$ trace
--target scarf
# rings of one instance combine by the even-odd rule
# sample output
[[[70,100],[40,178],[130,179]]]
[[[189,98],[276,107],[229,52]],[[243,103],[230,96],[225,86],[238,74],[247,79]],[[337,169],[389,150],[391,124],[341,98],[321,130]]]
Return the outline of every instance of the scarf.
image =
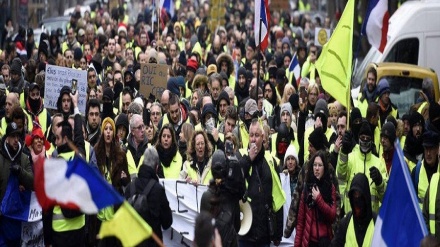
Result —
[[[35,154],[34,150],[32,149],[30,149],[30,151],[33,163],[35,164],[38,160],[39,158],[43,158],[44,160],[45,156],[45,153],[46,151],[44,147],[43,147],[42,151],[39,154]]]
[[[240,87],[238,81],[235,86],[235,93],[237,97],[238,102],[241,102],[241,100],[246,98],[249,97],[249,83],[246,83],[243,88]]]
[[[177,147],[176,145],[172,145],[170,148],[166,149],[164,149],[162,145],[158,145],[157,148],[159,159],[164,167],[169,167],[171,163],[177,152]]]
[[[11,146],[4,141],[4,151],[3,153],[8,156],[7,157],[9,160],[13,162],[19,155],[22,149],[22,146],[20,142],[18,144],[18,149],[15,151],[13,150]]]

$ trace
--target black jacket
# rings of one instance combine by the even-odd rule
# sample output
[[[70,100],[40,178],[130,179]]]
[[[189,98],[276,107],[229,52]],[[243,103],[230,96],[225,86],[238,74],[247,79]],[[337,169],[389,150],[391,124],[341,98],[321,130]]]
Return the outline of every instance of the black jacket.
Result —
[[[369,186],[368,179],[365,174],[359,173],[355,175],[352,181],[349,193],[350,203],[353,209],[352,200],[354,190],[360,192],[365,201],[365,209],[363,210],[364,214],[362,218],[358,218],[352,215],[352,212],[349,212],[341,221],[335,236],[332,241],[332,246],[344,246],[346,241],[346,236],[349,223],[352,217],[354,217],[354,228],[358,245],[358,246],[362,246],[366,232],[372,218],[375,222],[376,214],[372,212],[371,201],[371,195]]]
[[[144,190],[150,180],[152,179],[156,181],[154,185],[149,193],[147,197],[147,201],[149,210],[149,215],[143,216],[144,220],[151,226],[154,233],[162,240],[162,229],[168,229],[171,225],[173,221],[172,214],[166,195],[164,188],[160,184],[158,180],[157,176],[154,170],[150,167],[142,164],[139,170],[138,178],[131,182],[135,184],[136,192],[131,191],[131,187],[129,184],[124,196],[128,199],[135,194],[141,194]],[[149,239],[144,241],[138,246],[157,246],[153,239]]]
[[[246,155],[241,158],[240,163],[243,169],[248,185],[246,194],[251,200],[250,204],[252,211],[253,219],[251,227],[248,233],[244,236],[240,237],[240,240],[254,242],[260,244],[269,244],[271,240],[268,227],[268,211],[265,206],[266,205],[272,206],[272,178],[269,166],[264,158],[264,148],[263,147],[252,163],[248,155]],[[258,180],[257,171],[259,176]]]

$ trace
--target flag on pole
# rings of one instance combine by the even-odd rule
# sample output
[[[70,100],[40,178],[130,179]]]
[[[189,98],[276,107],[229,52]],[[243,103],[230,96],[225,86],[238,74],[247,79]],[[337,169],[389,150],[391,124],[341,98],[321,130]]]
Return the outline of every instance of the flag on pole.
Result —
[[[389,20],[388,1],[386,0],[369,0],[366,16],[362,28],[362,35],[367,35],[368,40],[371,45],[377,49],[382,53],[383,52],[387,42],[387,36]]]
[[[394,144],[395,150],[392,163],[392,167],[381,207],[376,221],[375,230],[373,238],[372,246],[419,246],[421,241],[428,233],[417,199],[411,178],[398,139]]]
[[[354,13],[355,1],[353,0],[349,0],[347,3],[341,18],[328,42],[324,45],[320,56],[316,62],[316,67],[320,75],[321,83],[325,91],[327,92],[343,105],[348,108],[350,103],[350,86],[352,70],[352,58]]]
[[[298,59],[297,54],[296,52],[293,56],[288,69],[289,73],[289,80],[292,84],[294,82],[290,81],[292,80],[292,75],[294,75],[297,84],[301,77],[301,70]]]
[[[160,0],[160,5],[161,9],[166,9],[166,10],[169,14],[170,12],[171,18],[174,17],[175,13],[174,1],[172,0]]]
[[[129,203],[126,200],[117,211],[112,219],[108,221],[102,222],[102,224],[99,233],[99,237],[102,238],[112,236],[114,236],[118,238],[124,246],[135,246],[139,244],[146,239],[151,237],[152,233],[152,229],[143,219]]]
[[[268,44],[269,32],[269,22],[270,18],[269,5],[268,0],[255,0],[255,8],[254,23],[254,27],[255,43],[257,46],[260,45],[260,50],[263,51],[267,48]],[[260,18],[262,20],[261,31],[260,28]],[[260,31],[261,33],[261,40],[258,40],[260,36]]]
[[[106,207],[117,204],[121,204],[123,200],[122,196],[115,190],[111,186],[108,182],[104,180],[103,176],[99,174],[97,170],[88,165],[83,159],[75,158],[71,161],[56,158],[46,159],[40,158],[34,165],[34,186],[38,201],[44,210],[56,205],[70,209],[76,209],[88,214],[96,214],[100,210]]]

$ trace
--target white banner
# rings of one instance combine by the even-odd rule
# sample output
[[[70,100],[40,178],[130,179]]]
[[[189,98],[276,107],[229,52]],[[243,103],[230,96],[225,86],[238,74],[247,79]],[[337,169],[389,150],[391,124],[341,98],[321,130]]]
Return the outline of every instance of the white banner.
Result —
[[[166,231],[163,236],[164,238],[164,242],[169,243],[171,242],[177,244],[182,240],[182,235],[185,239],[185,243],[189,244],[194,239],[194,232],[195,220],[200,210],[200,204],[203,193],[209,188],[201,185],[197,186],[190,184],[183,180],[161,179],[160,181],[164,188],[173,214],[173,222],[172,227],[174,231],[172,232],[181,234],[171,234],[170,230]],[[283,207],[284,216],[283,225],[283,231],[284,229],[291,200],[290,183],[289,176],[282,173],[280,174],[282,187],[286,195],[286,202]],[[283,238],[280,246],[293,246],[295,231],[289,239]]]
[[[72,80],[76,80],[77,82],[78,101],[78,107],[81,113],[85,113],[86,106],[87,84],[87,71],[51,65],[47,64],[46,66],[45,83],[45,91],[44,104],[45,108],[53,109],[57,109],[57,100],[59,96],[60,91],[63,86],[68,86],[70,89],[72,85]]]

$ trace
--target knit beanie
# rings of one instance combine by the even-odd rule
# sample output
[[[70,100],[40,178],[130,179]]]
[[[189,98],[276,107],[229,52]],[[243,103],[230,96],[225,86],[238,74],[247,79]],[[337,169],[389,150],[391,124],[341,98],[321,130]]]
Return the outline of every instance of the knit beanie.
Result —
[[[425,124],[423,116],[418,112],[413,112],[410,116],[409,120],[410,126],[411,128],[415,126],[416,124],[420,124],[423,128]]]
[[[280,119],[281,118],[284,111],[287,111],[291,117],[292,115],[292,108],[290,103],[285,103],[281,105],[280,115]]]
[[[328,105],[327,107],[327,102],[323,99],[319,99],[316,104],[314,111],[315,118],[318,114],[321,114],[321,118],[323,116],[325,116],[327,119],[329,115]]]
[[[321,150],[329,146],[328,143],[327,139],[321,126],[317,128],[315,128],[309,136],[308,140],[313,147],[317,150]]]
[[[394,142],[396,138],[396,129],[393,123],[391,122],[386,122],[382,127],[381,132],[381,136],[383,136],[387,137],[390,141],[391,143],[395,143]]]
[[[113,90],[109,87],[108,87],[104,89],[103,94],[103,99],[106,98],[107,98],[113,101],[114,99],[114,94]]]
[[[10,71],[11,73],[21,75],[22,69],[22,63],[20,59],[21,58],[14,58],[12,62],[10,67]]]
[[[362,119],[362,116],[360,112],[359,108],[353,108],[350,114],[350,124],[354,123],[354,120],[358,119]]]
[[[78,47],[74,49],[74,60],[80,60],[82,58],[83,54],[81,48]]]
[[[185,51],[181,51],[179,55],[178,62],[178,63],[182,65],[186,65],[187,63],[187,61]]]
[[[295,93],[293,94],[289,97],[289,102],[291,105],[293,111],[298,110],[299,110],[299,95]]]
[[[116,131],[115,124],[112,118],[108,117],[107,117],[102,121],[101,130],[101,134],[103,135],[105,128],[106,124],[109,123],[110,123],[111,126],[113,131],[113,137],[115,137]]]
[[[191,58],[187,60],[187,70],[193,71],[195,73],[198,68],[198,62],[195,60]]]
[[[390,92],[390,89],[389,84],[387,80],[388,79],[383,78],[379,80],[378,87],[377,92],[378,90],[378,96],[381,97],[383,93]]]
[[[361,125],[358,136],[365,135],[372,137],[373,137],[373,134],[369,124],[368,121],[364,120],[363,120],[361,124]]]

